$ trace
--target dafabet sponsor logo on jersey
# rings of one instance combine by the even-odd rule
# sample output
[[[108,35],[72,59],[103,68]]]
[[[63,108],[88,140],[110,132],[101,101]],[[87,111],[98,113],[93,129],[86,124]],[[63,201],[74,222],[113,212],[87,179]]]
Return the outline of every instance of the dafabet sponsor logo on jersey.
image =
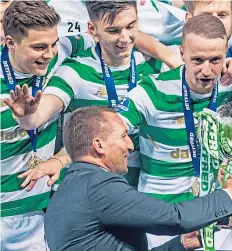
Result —
[[[1,130],[0,134],[1,138],[1,142],[8,141],[12,141],[13,139],[13,141],[23,138],[27,136],[27,132],[25,130],[18,126],[19,127],[17,127],[13,130],[7,131]]]
[[[190,154],[189,150],[182,150],[179,148],[174,149],[176,150],[171,151],[170,156],[174,159],[188,159],[190,158]]]

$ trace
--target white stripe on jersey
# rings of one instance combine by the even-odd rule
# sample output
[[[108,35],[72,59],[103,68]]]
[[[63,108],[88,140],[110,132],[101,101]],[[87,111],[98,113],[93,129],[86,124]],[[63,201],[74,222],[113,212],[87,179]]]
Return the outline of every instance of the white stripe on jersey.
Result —
[[[148,157],[156,160],[174,163],[184,163],[191,162],[191,155],[189,151],[189,145],[177,147],[179,146],[171,146],[163,144],[160,143],[153,140],[155,142],[154,143],[147,139],[141,136],[139,136],[140,150],[141,154],[142,154]],[[182,154],[184,158],[179,157],[177,158],[173,152],[178,150],[180,151],[185,151],[184,153],[182,152]],[[189,156],[188,158],[186,157]]]
[[[157,194],[165,195],[174,194],[179,194],[189,192],[191,191],[191,187],[195,177],[183,177],[171,178],[159,177],[146,174],[142,172],[141,171],[140,175],[138,187],[138,191],[143,192]]]
[[[32,155],[32,151],[18,155],[16,155],[4,160],[1,160],[1,174],[2,176],[7,175],[9,175],[21,172],[27,170],[27,165],[28,161]],[[46,145],[42,147],[37,149],[37,156],[44,161],[49,159],[54,154],[55,140],[54,138],[52,141],[51,141]]]

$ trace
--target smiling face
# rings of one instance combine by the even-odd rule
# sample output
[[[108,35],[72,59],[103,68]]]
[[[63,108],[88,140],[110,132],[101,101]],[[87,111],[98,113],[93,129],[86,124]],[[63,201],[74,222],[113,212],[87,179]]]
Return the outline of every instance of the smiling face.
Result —
[[[108,114],[107,117],[109,121],[110,127],[112,131],[108,137],[104,142],[104,155],[102,158],[102,160],[107,169],[115,173],[122,174],[127,173],[128,169],[127,168],[129,151],[132,151],[134,148],[133,144],[130,138],[127,133],[127,130],[123,122],[120,117],[116,114]]]
[[[186,66],[186,80],[189,85],[191,90],[196,93],[203,94],[211,92],[221,72],[225,58],[226,53],[227,43],[226,38],[206,39],[201,36],[191,33],[186,35],[186,36],[181,47],[181,56]]]
[[[9,53],[10,61],[14,69],[19,72],[24,73],[30,73],[34,75],[38,75],[42,76],[47,73],[48,65],[52,58],[56,55],[57,51],[56,43],[58,40],[57,28],[56,26],[52,28],[43,29],[39,30],[29,29],[28,31],[28,35],[24,37],[21,41],[16,41],[10,36],[6,36],[6,43],[9,49]]]
[[[231,1],[228,0],[222,1],[215,0],[215,1],[208,2],[210,1],[203,1],[195,6],[193,13],[193,16],[203,14],[207,14],[212,15],[217,17],[221,20],[225,27],[227,33],[227,37],[230,38],[232,31],[232,5]],[[191,15],[189,14],[190,16],[188,17],[191,17]]]
[[[136,39],[138,35],[138,20],[136,8],[132,6],[124,10],[119,13],[115,18],[112,24],[106,21],[104,17],[102,19],[94,21],[89,23],[89,29],[90,33],[94,35],[100,43],[102,51],[102,55],[105,61],[110,65],[114,66],[118,66],[123,65],[129,63],[132,50],[134,46]]]

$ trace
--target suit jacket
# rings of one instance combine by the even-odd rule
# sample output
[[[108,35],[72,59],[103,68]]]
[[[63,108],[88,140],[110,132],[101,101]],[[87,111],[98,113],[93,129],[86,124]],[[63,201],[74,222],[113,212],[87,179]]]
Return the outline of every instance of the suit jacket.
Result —
[[[167,203],[137,191],[130,187],[125,179],[120,175],[110,172],[106,172],[98,166],[86,163],[74,163],[70,167],[63,181],[59,187],[57,192],[52,197],[45,216],[45,232],[49,247],[53,251],[59,251],[63,250],[72,251],[117,251],[148,251],[147,242],[145,233],[150,233],[158,235],[176,235],[199,229],[223,217],[232,215],[232,201],[229,195],[225,191],[221,190],[201,198],[181,203]],[[166,251],[185,250],[176,244],[176,238],[166,244],[153,250]]]

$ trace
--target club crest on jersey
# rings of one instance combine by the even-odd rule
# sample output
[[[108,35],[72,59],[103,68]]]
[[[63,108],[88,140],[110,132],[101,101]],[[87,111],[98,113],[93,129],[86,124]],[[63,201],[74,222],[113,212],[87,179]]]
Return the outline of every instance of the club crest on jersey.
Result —
[[[123,98],[122,102],[121,103],[117,105],[116,110],[118,112],[124,112],[122,111],[127,112],[129,109],[129,104],[130,102],[128,98]]]
[[[97,96],[98,96],[102,97],[107,98],[107,92],[105,87],[100,87],[95,94]]]
[[[185,118],[183,117],[181,117],[174,121],[175,124],[184,124],[185,122]]]
[[[7,106],[3,100],[4,99],[0,99],[0,107],[7,107]]]

